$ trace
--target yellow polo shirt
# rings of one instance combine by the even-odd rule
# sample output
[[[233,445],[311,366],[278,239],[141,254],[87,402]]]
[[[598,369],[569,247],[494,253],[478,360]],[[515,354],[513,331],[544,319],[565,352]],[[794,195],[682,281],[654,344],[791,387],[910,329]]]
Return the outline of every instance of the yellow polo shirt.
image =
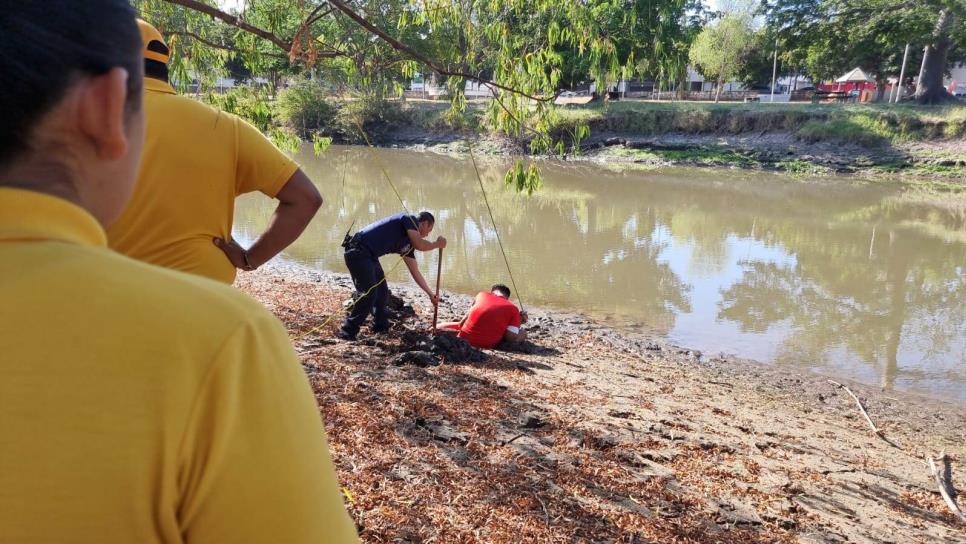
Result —
[[[21,544],[240,543],[285,543],[356,542],[355,529],[344,509],[314,397],[281,324],[257,303],[223,284],[134,261],[106,249],[104,232],[91,214],[64,200],[23,190],[0,188],[0,542]]]
[[[191,98],[176,95],[171,86],[157,79],[145,78],[145,103],[146,124],[145,146],[137,188],[123,215],[107,232],[110,248],[141,261],[204,276],[227,283],[234,282],[236,271],[223,252],[212,243],[214,237],[230,239],[235,199],[239,195],[257,190],[274,198],[299,166],[276,147],[253,126],[233,115],[219,111]]]

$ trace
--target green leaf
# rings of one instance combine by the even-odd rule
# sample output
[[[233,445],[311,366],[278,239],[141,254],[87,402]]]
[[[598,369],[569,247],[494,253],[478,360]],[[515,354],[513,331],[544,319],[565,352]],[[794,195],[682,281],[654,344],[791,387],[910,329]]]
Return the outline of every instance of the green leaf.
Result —
[[[312,138],[313,147],[315,156],[319,156],[323,153],[328,150],[333,140],[332,137],[323,136],[318,133],[313,133]]]

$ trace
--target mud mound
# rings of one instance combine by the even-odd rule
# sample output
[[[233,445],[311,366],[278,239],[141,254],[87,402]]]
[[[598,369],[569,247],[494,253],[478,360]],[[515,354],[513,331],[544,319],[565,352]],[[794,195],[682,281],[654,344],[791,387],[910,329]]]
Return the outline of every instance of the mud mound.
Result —
[[[437,354],[448,362],[481,362],[486,360],[486,354],[470,345],[468,342],[452,334],[447,334],[438,334],[432,338],[432,342],[433,346],[432,351]]]
[[[401,298],[391,293],[390,293],[387,306],[391,319],[401,320],[408,318],[414,318],[416,313],[412,305],[406,302]]]
[[[471,346],[468,342],[451,334],[439,334],[435,336],[421,332],[413,331],[407,331],[400,336],[400,344],[390,362],[397,365],[406,364],[415,364],[419,366],[434,366],[443,362],[457,363],[485,361],[487,357],[485,353]]]

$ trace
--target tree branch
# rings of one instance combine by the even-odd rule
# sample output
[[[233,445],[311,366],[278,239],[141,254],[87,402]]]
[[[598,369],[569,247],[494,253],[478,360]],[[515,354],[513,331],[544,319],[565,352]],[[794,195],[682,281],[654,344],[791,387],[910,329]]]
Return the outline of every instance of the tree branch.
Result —
[[[332,13],[336,8],[331,8],[320,14],[321,8],[326,4],[320,4],[309,16],[303,26],[307,28],[319,20]]]
[[[202,13],[260,37],[272,43],[286,52],[291,52],[291,43],[285,40],[273,33],[245,22],[241,17],[234,16],[197,0],[164,0],[165,2],[182,6],[189,9]]]
[[[232,46],[215,43],[195,33],[187,31],[170,31],[168,34],[188,37],[198,41],[210,47],[232,52],[243,54],[252,53],[249,51],[245,51]],[[289,56],[276,53],[259,53],[270,57],[282,59],[287,59]]]
[[[350,8],[341,0],[327,0],[329,4],[333,6],[366,30],[380,38],[393,48],[424,64],[438,74],[442,76],[449,76],[460,77],[478,82],[485,85],[523,96],[536,101],[544,102],[553,100],[554,96],[537,96],[461,71],[454,71],[444,67],[434,60],[420,53],[408,45],[402,42],[376,26]]]
[[[887,10],[879,7],[874,8],[866,6],[862,7],[856,7],[837,12],[834,11],[828,14],[828,19],[839,18],[846,18],[858,16],[866,16],[881,12],[891,13],[898,10],[916,7],[920,5],[920,1],[908,1],[901,2],[893,6],[889,6]]]
[[[436,61],[420,53],[410,46],[400,41],[381,29],[353,10],[343,0],[326,0],[329,5],[338,10],[364,29],[380,38],[394,49],[401,52],[422,63],[441,76],[451,76],[476,81],[493,89],[498,89],[509,92],[540,102],[548,102],[555,100],[555,95],[545,96],[538,96],[462,71],[454,71],[443,66]],[[165,2],[177,5],[202,13],[269,41],[287,53],[291,53],[292,46],[290,42],[269,31],[247,23],[243,19],[208,5],[198,0],[164,0]],[[320,15],[321,4],[311,13],[310,18],[315,18],[313,23],[333,10]],[[320,57],[329,58],[346,55],[336,51],[320,53]]]

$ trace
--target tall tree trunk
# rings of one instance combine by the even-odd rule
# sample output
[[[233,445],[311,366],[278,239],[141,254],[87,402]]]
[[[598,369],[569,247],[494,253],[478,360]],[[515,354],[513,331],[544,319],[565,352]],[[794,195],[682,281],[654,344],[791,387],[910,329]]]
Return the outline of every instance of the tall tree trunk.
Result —
[[[875,95],[874,102],[881,102],[885,98],[885,94],[887,79],[881,76],[877,75],[876,78],[876,91]]]
[[[945,9],[940,12],[932,37],[932,42],[927,49],[926,56],[923,62],[922,76],[915,97],[918,104],[936,104],[949,100],[951,97],[943,85],[943,78],[949,52],[952,47],[950,33],[955,24],[955,15]]]
[[[718,72],[719,74],[717,82],[717,87],[715,96],[714,103],[718,103],[724,79],[724,70],[725,62],[723,59],[720,66]]]

